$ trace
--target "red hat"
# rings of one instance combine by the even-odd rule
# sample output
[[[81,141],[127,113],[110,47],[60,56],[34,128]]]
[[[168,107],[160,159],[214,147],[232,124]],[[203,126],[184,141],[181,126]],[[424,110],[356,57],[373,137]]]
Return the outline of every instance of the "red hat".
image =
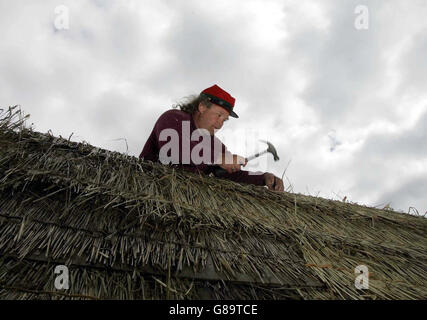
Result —
[[[235,102],[235,98],[215,84],[215,85],[212,86],[202,91],[201,93],[207,95],[209,100],[209,101],[222,107],[229,111],[231,117],[238,118],[238,116],[233,110]]]

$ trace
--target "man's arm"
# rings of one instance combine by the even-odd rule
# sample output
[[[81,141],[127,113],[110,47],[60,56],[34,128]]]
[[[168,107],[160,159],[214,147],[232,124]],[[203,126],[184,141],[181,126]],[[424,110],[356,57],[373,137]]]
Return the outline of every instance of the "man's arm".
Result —
[[[171,141],[172,138],[160,140],[163,130],[167,129],[175,131],[178,137],[177,141],[178,145],[176,147],[179,152],[174,158],[173,163],[179,165],[183,168],[189,171],[196,172],[201,171],[205,173],[213,172],[214,166],[210,164],[211,163],[217,163],[216,161],[221,154],[231,155],[224,144],[215,136],[211,144],[211,155],[210,163],[207,163],[195,164],[191,157],[191,152],[195,146],[199,144],[199,141],[191,141],[191,131],[183,132],[183,121],[189,121],[188,126],[190,126],[190,118],[180,112],[173,112],[176,110],[169,110],[161,115],[154,127],[152,134],[153,142],[156,145],[156,149],[160,152],[161,148]],[[235,172],[226,174],[222,177],[237,182],[257,185],[262,186],[266,185],[269,186],[270,179],[265,178],[270,174],[266,173],[257,175],[248,171],[239,170]],[[183,163],[182,148],[183,142],[184,140],[184,144],[189,145],[189,150],[183,151],[190,153],[187,157],[188,163]],[[215,143],[217,147],[215,150]]]
[[[270,190],[279,191],[279,192],[284,191],[283,181],[279,178],[273,174],[268,172],[262,174],[256,175],[252,172],[240,170],[233,173],[225,173],[220,177],[237,182],[242,183],[251,184],[261,186],[267,186]]]
[[[252,172],[241,170],[242,165],[245,166],[247,162],[245,158],[237,155],[233,155],[219,139],[216,136],[215,138],[222,146],[222,154],[216,155],[216,162],[220,167],[226,171],[221,172],[220,178],[224,178],[230,180],[241,183],[251,184],[259,186],[267,186],[271,190],[280,191],[284,191],[283,181],[281,179],[270,173]]]
[[[261,174],[257,175],[249,172],[249,171],[240,170],[232,173],[225,172],[221,177],[222,178],[241,183],[251,184],[259,186],[264,186],[265,184],[265,179],[264,175],[266,174]]]

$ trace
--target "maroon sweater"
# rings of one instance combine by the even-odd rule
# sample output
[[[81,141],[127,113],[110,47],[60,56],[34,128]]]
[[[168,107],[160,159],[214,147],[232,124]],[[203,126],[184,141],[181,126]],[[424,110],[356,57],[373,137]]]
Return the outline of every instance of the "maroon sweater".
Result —
[[[191,115],[180,110],[175,109],[171,109],[162,114],[157,121],[139,157],[145,160],[149,160],[154,162],[158,162],[160,149],[166,144],[170,142],[172,138],[169,136],[166,141],[160,141],[160,133],[165,129],[173,129],[178,133],[179,141],[179,159],[175,159],[174,163],[187,170],[194,172],[201,172],[207,174],[215,171],[214,160],[218,158],[219,152],[226,153],[230,153],[223,143],[215,136],[211,137],[210,142],[211,158],[209,163],[194,164],[192,157],[187,157],[187,163],[184,159],[183,154],[183,140],[185,145],[189,145],[189,149],[190,155],[193,148],[202,140],[201,136],[198,141],[191,141],[190,136],[197,128]],[[238,182],[257,185],[261,186],[265,185],[263,174],[252,174],[248,171],[241,170],[233,173],[226,173],[220,177]],[[189,121],[189,132],[183,134],[183,121]],[[215,144],[221,147],[214,148]],[[201,155],[203,155],[203,150],[201,150]]]

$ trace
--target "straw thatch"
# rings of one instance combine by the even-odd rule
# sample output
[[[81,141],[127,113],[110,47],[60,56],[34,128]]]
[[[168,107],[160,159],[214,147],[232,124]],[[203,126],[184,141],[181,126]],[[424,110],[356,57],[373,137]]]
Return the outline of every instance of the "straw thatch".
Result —
[[[274,193],[262,187],[240,184],[149,162],[130,156],[36,132],[24,126],[24,118],[18,108],[3,110],[0,119],[0,298],[7,299],[261,299],[427,299],[427,238],[427,219],[397,212],[291,193]],[[56,265],[67,265],[70,273],[70,288],[66,290],[55,289]],[[369,289],[359,290],[355,288],[355,268],[358,264],[369,267]]]

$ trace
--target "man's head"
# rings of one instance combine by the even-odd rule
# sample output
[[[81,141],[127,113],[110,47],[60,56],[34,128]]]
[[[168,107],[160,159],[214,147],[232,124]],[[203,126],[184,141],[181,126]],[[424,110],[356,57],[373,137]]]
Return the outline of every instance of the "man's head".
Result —
[[[198,110],[194,115],[194,119],[198,128],[202,128],[208,130],[211,135],[214,135],[215,130],[221,129],[225,121],[229,121],[228,120],[230,114],[227,110],[220,106],[216,104],[211,103],[208,105],[205,104],[205,102],[200,102],[198,106]]]
[[[196,96],[190,96],[186,102],[178,103],[174,107],[178,107],[185,112],[192,115],[197,127],[206,129],[213,135],[215,129],[220,129],[229,116],[238,118],[237,114],[233,111],[235,99],[229,94],[216,85],[213,86],[206,89]]]
[[[208,100],[212,103],[217,105],[227,110],[232,117],[238,118],[237,114],[233,111],[234,106],[235,102],[235,98],[233,97],[227,92],[215,84],[215,85],[212,86],[202,91],[200,95],[202,95],[206,96]]]
[[[198,128],[203,128],[209,131],[211,135],[214,135],[214,131],[222,128],[224,122],[228,120],[229,116],[238,118],[237,114],[233,111],[235,100],[231,95],[216,85],[214,85],[201,92],[199,97],[200,99],[196,111],[193,115]]]

